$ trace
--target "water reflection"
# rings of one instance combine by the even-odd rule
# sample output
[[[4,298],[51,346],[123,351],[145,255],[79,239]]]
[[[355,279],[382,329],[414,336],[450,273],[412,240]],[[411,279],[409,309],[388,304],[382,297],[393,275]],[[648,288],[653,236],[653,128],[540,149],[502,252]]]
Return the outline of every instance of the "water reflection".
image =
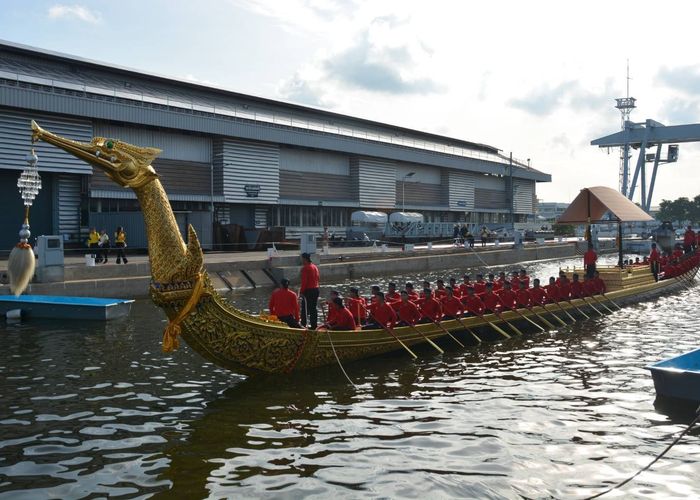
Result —
[[[36,322],[2,326],[3,353],[0,362],[0,498],[76,498],[88,496],[247,497],[383,497],[574,498],[592,494],[636,471],[664,448],[685,423],[655,411],[653,384],[644,366],[648,363],[698,346],[698,288],[578,323],[552,332],[464,350],[443,341],[444,357],[428,347],[418,348],[419,360],[414,362],[403,352],[346,365],[357,388],[350,386],[335,365],[286,378],[264,377],[244,379],[204,362],[187,347],[165,356],[158,347],[165,317],[147,302],[138,302],[130,319],[103,324]],[[662,462],[623,489],[625,496],[664,498],[698,497],[700,438],[697,430],[676,446]],[[256,291],[238,302],[254,312],[267,296]],[[532,275],[546,276],[556,271],[558,263],[539,263]],[[363,286],[382,280],[366,279]]]

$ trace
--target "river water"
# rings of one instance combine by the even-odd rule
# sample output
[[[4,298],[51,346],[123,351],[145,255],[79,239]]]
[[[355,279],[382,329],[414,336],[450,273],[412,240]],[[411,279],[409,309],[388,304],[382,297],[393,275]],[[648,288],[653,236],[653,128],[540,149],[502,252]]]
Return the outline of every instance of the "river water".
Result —
[[[170,356],[159,351],[165,316],[147,301],[137,301],[129,318],[108,323],[39,321],[0,325],[0,499],[81,498],[85,497],[264,498],[585,498],[631,475],[664,449],[691,419],[655,410],[653,385],[645,364],[698,347],[700,343],[700,286],[695,288],[542,334],[466,349],[442,340],[445,356],[420,346],[416,362],[403,353],[348,364],[345,368],[357,387],[350,386],[336,365],[284,379],[265,377],[247,379],[206,362],[185,345]],[[700,498],[700,431],[697,427],[649,471],[605,498]],[[268,290],[234,294],[232,298],[240,307],[255,312],[265,305]],[[546,278],[573,260],[529,265],[531,275]],[[405,276],[359,281],[365,287]]]

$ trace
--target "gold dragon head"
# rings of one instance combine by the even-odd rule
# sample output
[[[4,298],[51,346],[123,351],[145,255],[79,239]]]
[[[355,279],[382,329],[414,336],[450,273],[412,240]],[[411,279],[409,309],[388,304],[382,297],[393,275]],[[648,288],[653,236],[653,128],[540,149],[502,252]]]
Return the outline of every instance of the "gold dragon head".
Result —
[[[54,145],[104,171],[107,176],[122,187],[137,188],[142,187],[158,177],[151,164],[156,157],[161,153],[161,149],[135,146],[118,140],[96,137],[88,143],[75,141],[58,136],[41,128],[33,119],[31,123],[32,133],[32,143],[41,140]]]

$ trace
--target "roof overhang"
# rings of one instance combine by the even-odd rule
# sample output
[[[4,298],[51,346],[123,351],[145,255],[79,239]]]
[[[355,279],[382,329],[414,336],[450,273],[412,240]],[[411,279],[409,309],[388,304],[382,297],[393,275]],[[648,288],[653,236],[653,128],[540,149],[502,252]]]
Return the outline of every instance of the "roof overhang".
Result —
[[[622,222],[632,222],[653,221],[652,217],[620,193],[612,188],[600,186],[583,189],[561,216],[557,220],[557,224],[581,224],[603,222],[610,222],[603,219],[605,214],[610,213],[615,221]]]

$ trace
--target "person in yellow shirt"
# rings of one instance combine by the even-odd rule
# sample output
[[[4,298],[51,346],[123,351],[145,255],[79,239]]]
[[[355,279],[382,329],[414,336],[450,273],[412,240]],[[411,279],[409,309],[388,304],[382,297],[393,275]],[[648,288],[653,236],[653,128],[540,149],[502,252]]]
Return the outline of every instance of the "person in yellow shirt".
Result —
[[[96,263],[97,261],[97,256],[99,245],[100,235],[93,226],[90,231],[87,241],[87,244],[90,249],[95,249],[94,253],[96,254]]]
[[[115,245],[117,252],[116,263],[120,264],[123,259],[124,264],[128,263],[125,253],[126,243],[126,234],[123,227],[119,226],[114,234],[115,241]]]

